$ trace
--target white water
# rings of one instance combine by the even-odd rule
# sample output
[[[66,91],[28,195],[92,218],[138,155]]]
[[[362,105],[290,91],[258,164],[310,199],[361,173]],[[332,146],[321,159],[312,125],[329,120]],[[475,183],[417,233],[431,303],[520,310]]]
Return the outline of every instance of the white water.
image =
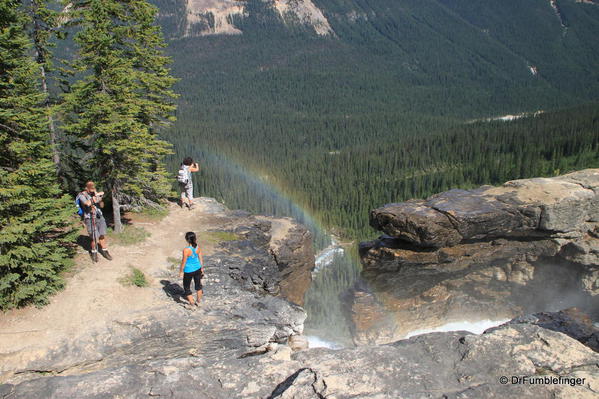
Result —
[[[494,122],[496,121],[509,122],[524,118],[533,117],[537,117],[545,112],[543,110],[539,110],[535,112],[526,112],[518,114],[511,115],[511,114],[486,118],[470,120],[466,123],[487,122]]]
[[[313,273],[318,273],[321,269],[330,265],[334,261],[335,256],[340,255],[344,253],[344,249],[340,246],[338,242],[333,239],[330,245],[324,249],[316,256],[315,261],[315,267]]]
[[[316,336],[306,336],[306,340],[307,339],[309,344],[309,348],[325,348],[337,350],[343,348],[343,346],[337,343],[336,343],[329,341],[324,340]]]
[[[410,332],[406,335],[405,339],[415,336],[435,332],[465,331],[467,331],[476,334],[480,334],[489,328],[498,326],[510,320],[498,320],[494,321],[490,320],[482,320],[474,322],[467,321],[453,322],[435,328],[414,330]]]

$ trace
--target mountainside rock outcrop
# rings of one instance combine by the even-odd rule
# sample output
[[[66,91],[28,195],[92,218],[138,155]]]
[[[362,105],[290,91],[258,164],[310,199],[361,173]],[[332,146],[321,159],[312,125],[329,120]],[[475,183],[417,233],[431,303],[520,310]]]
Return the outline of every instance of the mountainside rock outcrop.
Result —
[[[248,13],[247,8],[249,2],[242,0],[185,0],[183,3],[184,9],[182,25],[184,25],[183,36],[223,35],[235,35],[244,33],[233,23],[237,19],[247,17]],[[264,7],[270,7],[275,14],[276,12],[285,23],[293,23],[312,28],[316,34],[323,36],[334,34],[327,19],[319,8],[310,0],[276,0],[274,1],[264,1]]]
[[[303,226],[296,223],[291,218],[271,218],[271,230],[270,251],[273,256],[278,267],[280,278],[279,284],[281,295],[296,304],[303,305],[305,293],[310,286],[312,279],[312,272],[315,266],[314,250],[312,242],[312,234]]]
[[[388,342],[400,338],[413,329],[438,326],[448,322],[485,319],[504,320],[523,313],[577,306],[590,310],[597,309],[599,301],[599,268],[597,256],[599,252],[599,170],[592,169],[553,178],[528,179],[509,182],[500,187],[483,187],[472,190],[452,190],[426,199],[387,205],[371,212],[371,225],[387,234],[378,240],[360,245],[367,289],[357,288],[354,293],[353,316],[357,343]],[[362,323],[357,315],[364,297],[369,297],[369,307],[386,316],[376,323]]]

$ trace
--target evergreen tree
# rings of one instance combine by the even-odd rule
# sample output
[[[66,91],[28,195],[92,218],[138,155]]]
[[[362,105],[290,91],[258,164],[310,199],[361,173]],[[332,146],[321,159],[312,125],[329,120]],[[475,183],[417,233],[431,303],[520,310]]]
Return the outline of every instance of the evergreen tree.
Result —
[[[79,26],[80,30],[74,38],[80,49],[73,64],[74,70],[83,77],[72,86],[72,91],[65,95],[65,106],[66,118],[64,129],[67,134],[78,137],[86,155],[81,158],[89,173],[81,180],[94,179],[111,194],[115,231],[121,232],[121,210],[147,206],[156,206],[171,192],[168,176],[161,162],[165,155],[170,154],[170,145],[158,138],[157,129],[172,119],[174,93],[170,89],[174,81],[167,67],[169,59],[161,54],[164,45],[159,28],[153,24],[157,9],[144,0],[91,0],[71,2],[69,19]]]
[[[47,112],[48,124],[52,154],[52,159],[56,166],[57,174],[62,175],[61,157],[59,153],[57,131],[52,114],[49,87],[49,72],[53,71],[52,62],[52,54],[50,50],[53,46],[51,42],[52,37],[56,34],[59,23],[59,13],[48,6],[48,0],[28,0],[27,6],[31,21],[31,35],[33,46],[35,53],[35,59],[39,66],[40,70],[40,78],[41,88],[44,94],[44,106]]]
[[[27,18],[20,10],[20,0],[0,0],[0,309],[6,309],[29,303],[44,304],[48,295],[60,288],[63,283],[60,274],[70,263],[67,244],[73,240],[70,227],[74,208],[71,199],[61,196],[61,192],[54,178],[56,172],[51,157],[51,150],[49,145],[48,120],[43,106],[45,97],[38,84],[40,77],[38,65],[29,57],[30,45],[25,29]]]

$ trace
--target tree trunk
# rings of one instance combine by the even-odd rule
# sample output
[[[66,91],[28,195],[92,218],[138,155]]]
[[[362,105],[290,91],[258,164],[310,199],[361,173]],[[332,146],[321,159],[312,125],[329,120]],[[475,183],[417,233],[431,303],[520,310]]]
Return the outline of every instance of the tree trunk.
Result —
[[[48,124],[50,135],[50,141],[52,154],[52,158],[56,168],[57,175],[61,177],[61,160],[57,142],[57,136],[52,114],[50,110],[50,95],[48,87],[46,69],[46,64],[48,61],[45,49],[39,38],[43,28],[40,26],[38,5],[35,1],[31,1],[32,18],[34,23],[33,42],[36,54],[36,60],[40,68],[41,82],[42,90],[45,95],[44,106],[48,113]]]
[[[52,115],[50,108],[49,91],[47,85],[47,81],[45,67],[42,65],[40,65],[41,75],[41,79],[42,89],[46,96],[44,103],[45,108],[48,112],[48,123],[50,134],[50,141],[52,153],[52,158],[59,176],[61,173],[61,164],[60,154],[58,148],[56,131]]]
[[[49,94],[47,86],[47,82],[44,65],[40,66],[42,79],[42,89],[46,95],[45,106],[48,113],[48,123],[50,135],[50,142],[52,154],[52,158],[55,165],[56,171],[58,176],[62,177],[61,159],[58,147],[57,139],[57,135],[53,119],[52,113],[50,109]]]
[[[114,233],[121,233],[123,229],[121,218],[121,206],[118,197],[118,190],[113,187],[111,191],[112,195],[113,216],[114,228]]]

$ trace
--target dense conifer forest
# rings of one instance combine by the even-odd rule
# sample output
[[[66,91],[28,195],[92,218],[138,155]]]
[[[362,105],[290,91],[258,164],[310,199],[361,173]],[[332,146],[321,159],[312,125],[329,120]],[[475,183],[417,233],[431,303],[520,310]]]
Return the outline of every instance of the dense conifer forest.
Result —
[[[173,73],[181,79],[176,89],[181,93],[176,124],[163,136],[174,144],[175,154],[169,161],[169,169],[175,171],[182,156],[188,154],[199,160],[204,169],[195,178],[201,194],[215,197],[231,207],[269,213],[301,216],[303,208],[331,231],[345,238],[364,239],[374,234],[368,226],[368,210],[386,203],[424,197],[454,187],[469,187],[534,176],[548,176],[597,165],[599,78],[599,46],[592,36],[599,28],[599,7],[567,0],[560,2],[562,22],[547,1],[533,1],[523,6],[522,1],[445,1],[317,0],[336,34],[319,38],[307,27],[283,22],[266,1],[248,0],[246,17],[235,22],[244,35],[183,37],[183,4],[156,2],[167,16],[160,18],[169,41],[168,53],[174,58]],[[485,121],[491,117],[526,112],[529,116],[515,121]],[[534,76],[530,66],[538,67]]]

